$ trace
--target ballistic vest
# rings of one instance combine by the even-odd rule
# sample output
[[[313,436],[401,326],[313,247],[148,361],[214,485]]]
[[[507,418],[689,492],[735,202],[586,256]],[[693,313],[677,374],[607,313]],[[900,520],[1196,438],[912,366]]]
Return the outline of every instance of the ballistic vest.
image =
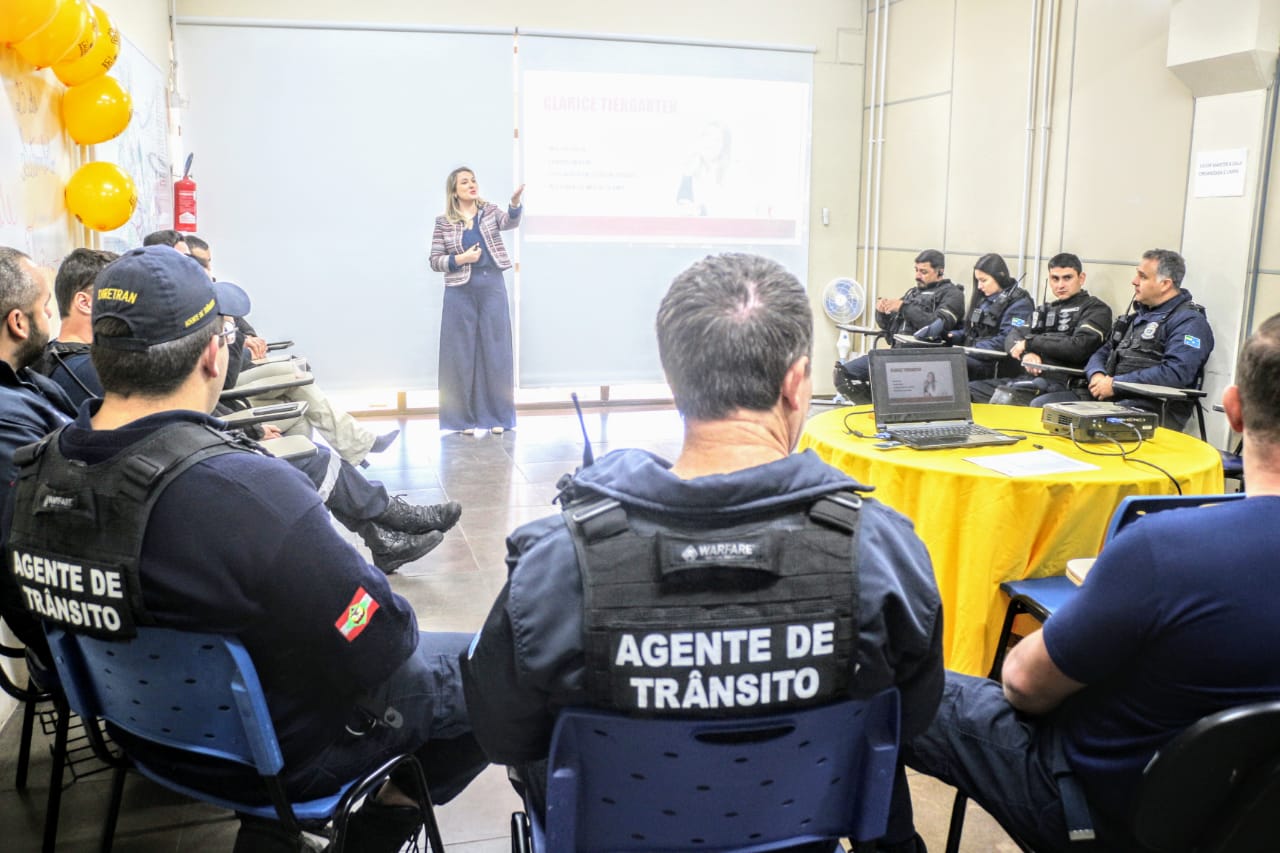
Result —
[[[1090,295],[1081,291],[1067,299],[1043,304],[1036,308],[1033,314],[1029,332],[1033,334],[1054,333],[1073,335],[1082,318],[1085,309],[1100,301]]]
[[[78,342],[52,341],[46,347],[39,358],[31,365],[31,369],[51,378],[67,357],[90,353],[90,345]]]
[[[1001,291],[992,297],[984,299],[975,308],[970,316],[966,330],[965,345],[971,345],[975,341],[994,336],[999,332],[1003,315],[1009,305],[1028,295],[1021,287],[1015,284]]]
[[[63,456],[58,440],[65,426],[37,443],[20,448],[14,455],[19,474],[15,486],[15,512],[5,553],[27,610],[37,617],[75,632],[106,639],[124,639],[136,636],[136,626],[155,624],[145,608],[139,582],[139,557],[152,508],[167,486],[191,466],[207,458],[231,452],[253,452],[256,445],[203,424],[181,421],[163,427],[102,463],[90,465]],[[198,519],[192,519],[188,535],[207,536]]]
[[[912,334],[937,319],[944,298],[954,292],[964,293],[962,288],[948,279],[944,279],[927,288],[914,287],[903,296],[903,304],[896,316],[891,333],[901,333]],[[958,316],[955,321],[960,321]]]
[[[654,533],[638,534],[628,521],[628,509],[610,498],[586,498],[567,505],[562,512],[574,543],[583,582],[585,685],[590,705],[634,714],[723,717],[765,713],[781,708],[822,704],[848,696],[856,660],[858,574],[855,559],[861,497],[851,491],[818,498],[813,504],[779,508],[769,514],[735,518],[735,524],[705,530],[664,516],[645,516],[659,527]]]
[[[1204,316],[1206,309],[1188,299],[1164,314],[1141,323],[1135,322],[1138,314],[1127,314],[1115,321],[1110,339],[1113,347],[1106,364],[1106,373],[1111,376],[1131,373],[1141,369],[1163,364],[1165,356],[1164,349],[1167,333],[1166,327],[1170,319],[1184,311],[1194,311]]]

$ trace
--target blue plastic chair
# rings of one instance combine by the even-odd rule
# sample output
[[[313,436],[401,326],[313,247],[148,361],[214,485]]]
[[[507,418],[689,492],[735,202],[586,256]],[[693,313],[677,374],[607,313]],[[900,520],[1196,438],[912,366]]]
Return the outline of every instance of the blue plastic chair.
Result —
[[[411,766],[432,852],[443,850],[422,769],[413,755],[400,755],[356,779],[350,780],[331,796],[290,804],[279,777],[283,769],[283,759],[254,664],[242,644],[232,636],[149,627],[138,628],[138,637],[128,641],[105,641],[45,626],[57,671],[70,707],[83,718],[95,751],[101,759],[117,768],[102,843],[104,853],[111,849],[126,769],[133,769],[160,785],[190,797],[259,818],[279,820],[293,831],[333,819],[331,851],[341,851],[348,817],[354,805],[375,790],[398,766]],[[99,733],[99,719],[151,743],[248,766],[261,777],[271,804],[239,802],[212,796],[139,761],[110,753]]]
[[[513,815],[513,851],[557,851],[771,851],[802,843],[841,839],[870,840],[885,832],[897,759],[900,715],[898,690],[892,688],[865,700],[851,700],[769,716],[718,721],[635,717],[583,709],[567,709],[559,714],[549,756],[545,836],[535,813],[528,834],[520,829],[522,814]]]
[[[999,681],[1015,618],[1024,612],[1043,623],[1076,595],[1079,587],[1063,574],[1001,583],[999,588],[1010,598],[988,678]],[[1113,513],[1104,536],[1104,546],[1129,524],[1149,514],[1171,509],[1203,506],[1245,498],[1243,493],[1214,495],[1134,495],[1123,498]],[[957,853],[962,831],[967,797],[957,791],[951,816],[946,853]],[[1024,851],[1028,849],[1018,840],[1014,839]]]

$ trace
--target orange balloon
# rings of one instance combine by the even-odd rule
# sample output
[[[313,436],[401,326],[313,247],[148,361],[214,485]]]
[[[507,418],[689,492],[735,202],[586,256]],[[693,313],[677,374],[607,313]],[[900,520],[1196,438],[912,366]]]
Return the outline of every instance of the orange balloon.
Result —
[[[86,145],[100,143],[118,136],[128,125],[132,112],[131,97],[113,77],[102,75],[83,84],[68,89],[63,98],[62,111],[65,127],[75,142]]]
[[[4,11],[0,13],[0,44],[5,44],[23,41],[44,27],[51,21],[61,5],[63,0],[7,0]]]
[[[13,47],[24,60],[39,68],[48,67],[68,57],[92,31],[92,12],[87,0],[64,0],[50,22],[44,27]]]
[[[73,55],[71,59],[64,60],[53,67],[55,75],[67,86],[77,86],[105,73],[114,65],[120,50],[120,33],[111,22],[107,14],[101,7],[94,5],[94,37],[91,45],[83,55]]]
[[[117,165],[106,162],[91,162],[83,166],[74,173],[66,186],[65,195],[66,206],[86,227],[99,231],[109,231],[121,227],[129,221],[137,205],[136,189],[132,178]]]

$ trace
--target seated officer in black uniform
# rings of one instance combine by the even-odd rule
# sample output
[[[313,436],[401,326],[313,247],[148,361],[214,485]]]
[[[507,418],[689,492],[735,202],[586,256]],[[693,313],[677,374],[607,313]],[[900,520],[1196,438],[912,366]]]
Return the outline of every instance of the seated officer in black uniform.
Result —
[[[108,566],[118,584],[106,583],[102,594],[63,581],[64,575],[9,573],[31,614],[69,629],[125,638],[140,624],[234,634],[255,661],[284,756],[283,782],[292,798],[326,796],[338,783],[407,750],[421,755],[434,797],[446,800],[460,791],[486,764],[470,733],[458,670],[468,635],[420,633],[413,608],[335,530],[314,488],[297,470],[258,451],[253,443],[221,431],[220,422],[208,415],[222,388],[234,315],[249,309],[243,291],[210,281],[196,263],[166,247],[132,250],[104,269],[95,282],[93,359],[107,395],[80,410],[77,420],[18,453],[19,471],[8,548],[12,565],[26,565],[27,555]],[[253,798],[257,775],[135,742],[115,731],[116,741],[166,767],[194,788]],[[356,815],[350,850],[398,850],[416,821],[393,783]],[[244,819],[236,850],[297,850],[300,842],[277,824]]]
[[[558,710],[570,705],[649,713],[722,717],[775,713],[782,707],[828,702],[896,687],[901,691],[903,742],[926,728],[938,704],[942,679],[940,603],[927,551],[905,517],[858,492],[866,489],[810,452],[794,454],[811,398],[812,315],[805,288],[781,266],[761,257],[730,253],[701,260],[677,277],[658,310],[657,329],[660,357],[686,427],[683,447],[674,464],[638,449],[610,452],[567,483],[561,497],[576,509],[585,501],[599,505],[591,525],[567,527],[568,512],[520,527],[508,538],[510,576],[463,665],[468,706],[476,736],[492,761],[518,766],[535,809],[545,803],[544,761]],[[664,665],[651,650],[672,648],[671,635],[686,631],[710,642],[742,627],[745,612],[779,649],[786,626],[801,626],[824,639],[821,650],[771,665],[732,661]],[[904,775],[894,795],[904,821],[891,823],[883,850],[917,851]],[[626,608],[586,606],[617,595],[615,583],[627,584]],[[662,581],[663,569],[675,575],[688,582]],[[688,603],[697,602],[698,618],[688,617]]]
[[[381,483],[369,481],[350,464],[324,446],[317,446],[315,454],[288,461],[308,476],[335,517],[349,529],[359,534],[371,552],[374,564],[387,573],[424,556],[443,541],[443,534],[459,520],[462,509],[457,502],[429,505],[410,504],[399,497],[390,497]],[[31,368],[57,382],[77,409],[86,399],[102,397],[102,387],[91,360],[93,284],[99,272],[117,257],[116,253],[79,248],[68,254],[58,269],[54,290],[61,320],[58,338],[47,345],[42,356]],[[238,332],[229,338],[229,375],[237,371],[243,343]],[[245,433],[256,440],[279,437],[280,432],[271,425],[246,427]],[[231,412],[220,403],[214,412],[220,417]]]
[[[1072,253],[1060,253],[1048,261],[1049,286],[1055,298],[1036,309],[1029,328],[1013,328],[1005,342],[1005,347],[1011,358],[1024,361],[1023,373],[1012,380],[979,379],[970,382],[971,399],[975,402],[1039,406],[1054,399],[1044,399],[1045,395],[1066,392],[1070,387],[1083,388],[1088,384],[1082,376],[1076,377],[1065,373],[1039,370],[1028,363],[1040,363],[1082,369],[1090,357],[1106,340],[1111,330],[1112,308],[1083,289],[1086,278],[1080,259]]]
[[[930,249],[922,251],[915,259],[915,285],[899,299],[881,297],[876,304],[876,323],[888,334],[891,345],[898,345],[893,335],[901,333],[913,336],[923,341],[938,341],[960,325],[964,314],[963,288],[944,277],[945,258],[942,252]],[[837,362],[834,372],[834,380],[838,392],[854,404],[870,403],[868,355],[862,355],[843,362]]]
[[[0,537],[6,530],[12,509],[9,492],[18,472],[13,461],[14,452],[20,447],[37,441],[69,420],[75,414],[70,402],[56,384],[31,369],[49,338],[51,290],[45,275],[26,254],[10,247],[0,246],[0,502],[4,515],[0,519]],[[0,614],[17,637],[46,663],[50,661],[44,637],[37,623],[26,614],[18,591],[8,580],[12,573],[3,570],[0,574]]]

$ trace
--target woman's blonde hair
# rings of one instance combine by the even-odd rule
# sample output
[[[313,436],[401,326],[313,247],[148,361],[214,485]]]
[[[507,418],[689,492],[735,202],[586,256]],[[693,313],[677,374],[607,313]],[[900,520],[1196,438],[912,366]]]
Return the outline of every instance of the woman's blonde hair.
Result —
[[[456,192],[458,177],[461,173],[468,173],[475,177],[475,171],[465,166],[460,166],[449,173],[446,182],[446,202],[445,215],[447,220],[453,223],[464,222],[466,218],[458,208]],[[476,200],[477,210],[482,209],[487,202],[478,196]]]

